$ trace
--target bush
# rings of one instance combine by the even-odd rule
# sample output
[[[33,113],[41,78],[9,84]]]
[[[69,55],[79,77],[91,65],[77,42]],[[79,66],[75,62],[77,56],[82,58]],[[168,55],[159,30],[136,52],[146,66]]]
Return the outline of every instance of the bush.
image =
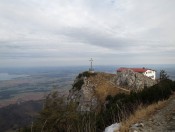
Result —
[[[82,79],[78,80],[73,86],[73,90],[74,89],[80,90],[83,84],[84,84],[84,80]]]
[[[88,77],[97,75],[97,73],[90,73],[89,71],[85,71],[85,72],[79,74],[78,77],[79,78],[84,77]]]
[[[139,105],[143,105],[146,106],[153,103],[160,101],[158,100],[163,100],[169,98],[169,97],[174,89],[175,89],[175,82],[172,82],[171,80],[165,79],[167,80],[162,80],[160,83],[153,86],[149,88],[146,88],[141,91],[137,92],[131,92],[129,95],[125,94],[117,94],[117,95],[113,97],[111,96],[107,96],[106,101],[107,101],[106,108],[107,109],[102,109],[98,116],[97,125],[99,129],[100,127],[103,131],[105,127],[104,124],[108,125],[107,126],[115,122],[120,122],[124,119],[125,119],[137,109]]]
[[[90,112],[86,112],[82,113],[77,111],[77,105],[73,102],[66,103],[65,100],[65,98],[59,96],[58,92],[53,92],[47,96],[45,101],[43,110],[41,111],[37,121],[34,124],[32,128],[31,127],[27,127],[20,130],[22,132],[27,132],[32,130],[34,132],[41,132],[39,131],[46,132],[79,132],[77,131],[82,132],[84,131],[87,132],[91,131],[92,132],[96,132],[96,126],[95,128],[96,122],[96,113]]]
[[[172,91],[175,91],[175,81],[173,81],[172,86]]]
[[[79,90],[80,90],[82,86],[84,83],[84,81],[82,77],[88,77],[97,75],[97,73],[91,73],[87,71],[86,71],[82,73],[80,73],[77,77],[77,79],[80,79],[75,83],[73,84],[73,88]]]
[[[101,109],[102,110],[98,113],[92,112],[85,112],[81,113],[76,110],[77,106],[74,102],[72,102],[66,103],[62,97],[59,97],[59,93],[55,92],[51,94],[46,98],[43,110],[40,113],[40,115],[37,122],[35,122],[32,131],[35,132],[41,131],[46,132],[55,132],[62,131],[60,132],[80,131],[78,132],[85,131],[98,132],[104,131],[105,127],[110,125],[115,122],[120,122],[130,116],[130,114],[134,113],[137,108],[141,105],[146,106],[153,103],[160,101],[158,100],[163,100],[168,98],[174,90],[175,88],[175,82],[174,82],[170,80],[166,79],[151,87],[138,92],[132,92],[129,94],[120,93],[113,97],[110,95],[106,97],[106,103],[105,107]],[[26,132],[30,130],[30,128],[25,128],[22,132],[26,131]],[[79,82],[79,84],[76,84],[76,87],[82,85],[82,82]]]
[[[165,70],[161,70],[160,73],[160,80],[165,80],[169,78],[169,76],[166,72]]]

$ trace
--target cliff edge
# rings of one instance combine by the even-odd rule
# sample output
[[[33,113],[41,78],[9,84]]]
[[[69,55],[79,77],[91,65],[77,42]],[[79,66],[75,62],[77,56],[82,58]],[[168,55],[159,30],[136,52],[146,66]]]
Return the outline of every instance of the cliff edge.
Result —
[[[77,108],[78,111],[95,111],[102,106],[105,102],[105,100],[108,95],[112,95],[113,96],[119,93],[131,93],[129,92],[133,90],[135,91],[144,89],[145,87],[149,87],[157,83],[156,82],[156,81],[149,78],[139,73],[137,73],[131,70],[127,70],[120,73],[121,74],[101,73],[103,72],[90,73],[87,71],[79,74],[76,78],[72,86],[72,88],[69,92],[68,99],[68,101],[72,101],[77,103],[78,107]]]

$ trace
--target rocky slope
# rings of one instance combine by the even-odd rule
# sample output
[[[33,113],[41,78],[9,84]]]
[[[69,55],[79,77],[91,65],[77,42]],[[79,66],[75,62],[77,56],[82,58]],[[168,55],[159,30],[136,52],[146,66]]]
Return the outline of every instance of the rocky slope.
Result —
[[[154,114],[149,117],[145,118],[147,119],[143,119],[139,122],[143,122],[141,123],[144,124],[137,127],[132,128],[131,127],[130,132],[135,132],[133,131],[138,132],[175,132],[175,92],[166,102],[166,106],[161,109],[156,110],[156,112],[154,112]]]
[[[155,83],[156,85],[156,81],[143,75],[143,74],[138,73],[128,69],[129,70],[122,71],[124,72],[119,73],[113,78],[113,82],[118,86],[119,86],[132,90],[136,91],[144,89],[146,87],[150,87],[154,85]]]
[[[77,102],[79,111],[92,111],[96,110],[99,105],[100,107],[101,102],[105,102],[104,101],[107,95],[115,95],[119,90],[115,88],[112,84],[109,83],[110,79],[114,77],[116,75],[104,73],[93,73],[83,72],[85,73],[80,73],[76,78],[74,82],[73,87],[69,92],[68,100],[71,101]]]
[[[122,92],[127,93],[128,93],[132,90],[140,90],[144,88],[145,87],[149,87],[157,83],[153,80],[139,73],[135,73],[135,72],[131,70],[127,70],[125,71],[124,71],[119,74],[99,73],[93,73],[85,72],[81,73],[77,76],[75,80],[72,88],[69,92],[68,101],[72,101],[77,103],[78,105],[78,111],[93,111],[98,110],[98,109],[101,105],[105,103],[105,100],[108,95],[112,95],[112,96]]]

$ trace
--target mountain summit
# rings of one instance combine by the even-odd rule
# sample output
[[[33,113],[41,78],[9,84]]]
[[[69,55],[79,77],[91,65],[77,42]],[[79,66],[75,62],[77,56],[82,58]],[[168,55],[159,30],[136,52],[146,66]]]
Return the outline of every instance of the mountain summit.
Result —
[[[72,88],[69,92],[68,101],[72,101],[77,103],[78,105],[77,110],[80,111],[94,111],[98,110],[99,107],[104,104],[107,96],[109,95],[113,96],[119,93],[128,93],[131,91],[138,91],[156,84],[156,81],[149,78],[141,74],[128,69],[118,74],[104,73],[101,72],[91,73],[87,71],[79,74],[76,78],[72,86]]]

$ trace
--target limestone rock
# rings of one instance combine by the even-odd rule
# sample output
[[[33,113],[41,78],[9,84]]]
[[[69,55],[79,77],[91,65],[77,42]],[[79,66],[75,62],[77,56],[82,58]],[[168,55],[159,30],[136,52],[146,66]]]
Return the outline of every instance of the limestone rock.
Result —
[[[117,74],[113,79],[113,82],[117,85],[122,87],[129,88],[131,90],[137,91],[140,90],[144,89],[146,87],[150,87],[154,85],[155,83],[156,85],[156,81],[151,79],[152,78],[149,78],[140,73],[134,72],[133,70],[129,69],[123,71],[122,72]]]
[[[77,110],[80,111],[94,111],[96,108],[98,104],[98,101],[96,96],[95,95],[95,90],[94,92],[95,85],[92,83],[88,81],[86,77],[82,77],[80,78],[76,78],[76,79],[73,85],[74,86],[75,86],[74,84],[79,83],[77,82],[83,81],[82,85],[80,87],[82,88],[73,87],[69,92],[68,100],[70,100],[76,102],[78,105]]]
[[[105,98],[109,95],[113,95],[113,96],[121,92],[126,92],[125,90],[127,89],[137,91],[137,90],[141,90],[145,87],[149,87],[157,83],[156,82],[156,81],[149,78],[139,73],[137,73],[131,70],[126,70],[117,75],[108,73],[92,73],[84,72],[79,74],[74,81],[72,89],[69,91],[68,100],[77,103],[78,107],[77,108],[78,111],[95,111],[99,105],[104,105],[101,103],[105,103]]]

